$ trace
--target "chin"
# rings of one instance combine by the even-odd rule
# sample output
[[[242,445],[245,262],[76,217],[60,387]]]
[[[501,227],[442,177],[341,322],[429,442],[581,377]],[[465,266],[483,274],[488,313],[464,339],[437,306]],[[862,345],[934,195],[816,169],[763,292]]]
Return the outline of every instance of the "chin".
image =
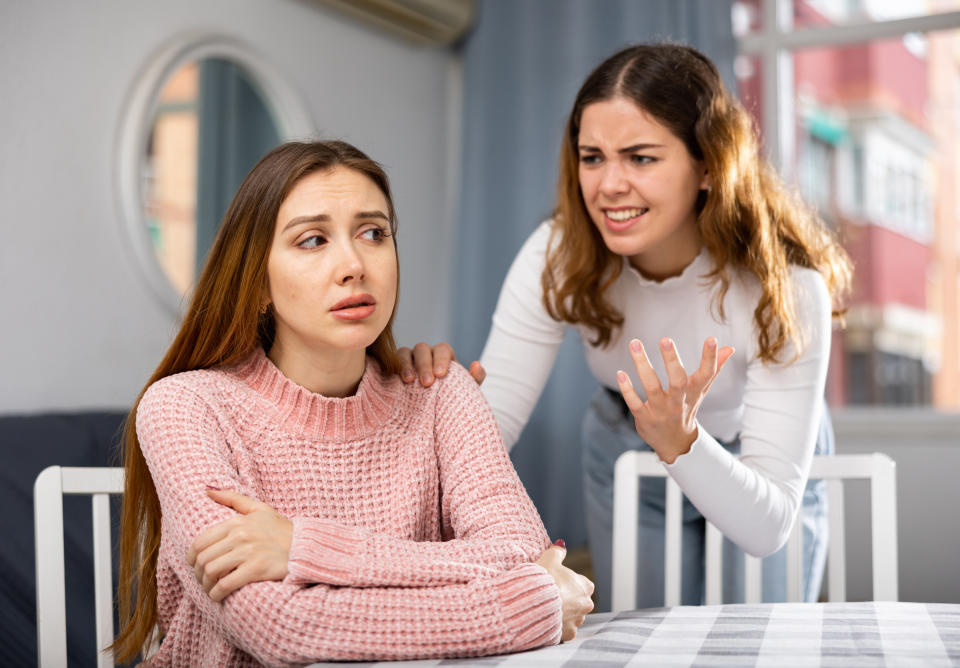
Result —
[[[603,238],[605,246],[612,252],[618,255],[629,257],[643,253],[647,248],[646,244],[640,241],[629,238],[611,238],[604,236]]]

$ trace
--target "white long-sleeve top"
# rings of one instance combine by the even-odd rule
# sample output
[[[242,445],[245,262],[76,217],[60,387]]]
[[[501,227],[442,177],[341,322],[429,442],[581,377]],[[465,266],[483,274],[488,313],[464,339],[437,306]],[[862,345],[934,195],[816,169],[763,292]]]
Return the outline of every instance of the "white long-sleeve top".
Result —
[[[702,277],[713,268],[709,254],[704,249],[681,275],[659,282],[646,279],[625,260],[621,274],[606,295],[625,320],[607,348],[590,345],[594,332],[578,324],[588,365],[599,384],[616,389],[616,370],[626,370],[640,396],[644,395],[628,350],[631,338],[641,339],[662,382],[668,382],[658,344],[662,337],[672,337],[688,374],[698,367],[705,338],[715,335],[720,346],[733,345],[736,350],[711,387],[698,412],[698,436],[690,450],[665,468],[700,512],[745,551],[756,556],[766,556],[785,544],[798,510],[808,475],[820,418],[830,347],[831,303],[823,278],[814,270],[792,266],[790,276],[801,335],[800,356],[790,364],[769,364],[759,360],[756,328],[753,315],[761,293],[758,281],[746,272],[735,272],[723,303],[726,318],[719,318],[715,302],[716,287]],[[516,442],[546,383],[568,324],[550,318],[542,303],[541,277],[552,224],[549,220],[538,227],[515,258],[502,287],[491,330],[480,361],[488,373],[482,389],[492,407],[508,449]],[[729,441],[740,435],[741,455],[732,455],[717,440]],[[780,359],[793,360],[796,349],[788,344]]]

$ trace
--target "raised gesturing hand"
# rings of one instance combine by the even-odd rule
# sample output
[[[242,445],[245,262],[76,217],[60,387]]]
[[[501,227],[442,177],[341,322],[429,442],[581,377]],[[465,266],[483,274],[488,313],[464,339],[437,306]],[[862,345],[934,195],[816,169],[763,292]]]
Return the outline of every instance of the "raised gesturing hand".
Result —
[[[700,365],[694,373],[688,376],[681,362],[674,342],[666,337],[659,342],[668,378],[668,388],[664,389],[640,341],[635,339],[628,344],[637,373],[646,395],[646,402],[639,397],[626,373],[618,370],[617,379],[623,398],[634,418],[637,433],[657,454],[662,461],[671,464],[680,455],[688,452],[698,435],[696,420],[697,412],[712,383],[725,363],[734,354],[734,348],[727,346],[719,348],[715,337],[709,337],[704,344]]]
[[[235,492],[210,489],[207,494],[216,502],[235,509],[240,515],[215,525],[198,536],[188,550],[187,561],[194,569],[197,580],[213,601],[218,602],[237,589],[250,582],[283,580],[289,571],[287,565],[293,530],[293,524],[267,504]]]

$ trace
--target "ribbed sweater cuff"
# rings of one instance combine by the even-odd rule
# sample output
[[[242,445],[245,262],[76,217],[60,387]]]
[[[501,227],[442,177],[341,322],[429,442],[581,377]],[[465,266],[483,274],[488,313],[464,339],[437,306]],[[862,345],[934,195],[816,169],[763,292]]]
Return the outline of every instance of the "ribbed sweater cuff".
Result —
[[[309,518],[293,518],[293,533],[288,562],[288,574],[284,581],[291,584],[315,584],[319,583],[340,586],[351,586],[366,534],[362,529],[344,526],[326,520]]]
[[[559,591],[554,580],[541,566],[531,563],[527,563],[513,569],[502,576],[496,584],[506,627],[515,630],[511,651],[518,651],[548,645],[556,644],[560,641],[562,628],[562,607]]]

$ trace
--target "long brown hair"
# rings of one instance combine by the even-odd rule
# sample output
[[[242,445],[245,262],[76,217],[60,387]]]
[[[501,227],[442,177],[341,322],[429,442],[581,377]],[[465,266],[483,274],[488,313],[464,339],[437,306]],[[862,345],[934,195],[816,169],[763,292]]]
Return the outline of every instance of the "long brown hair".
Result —
[[[813,268],[821,274],[836,304],[848,290],[852,271],[848,255],[816,215],[796,194],[786,189],[775,172],[759,155],[754,124],[742,105],[726,90],[715,66],[707,57],[687,46],[663,43],[628,47],[607,59],[589,75],[576,97],[563,137],[554,227],[541,280],[544,306],[554,319],[585,325],[595,333],[593,345],[607,346],[624,317],[606,300],[605,291],[619,276],[623,260],[607,248],[586,209],[579,182],[578,138],[583,111],[588,105],[618,97],[630,99],[680,138],[693,158],[704,162],[711,181],[711,189],[701,192],[696,203],[698,231],[715,267],[707,276],[717,284],[716,309],[724,317],[723,301],[731,281],[728,265],[755,275],[763,292],[754,313],[760,359],[774,363],[788,342],[799,342],[799,329],[789,284],[789,265]]]
[[[112,647],[118,661],[126,662],[135,658],[153,638],[157,617],[157,563],[160,544],[161,510],[156,491],[136,434],[135,425],[136,410],[146,389],[157,380],[179,372],[238,364],[259,345],[269,352],[276,330],[271,308],[262,314],[260,307],[267,279],[266,264],[280,206],[296,183],[308,174],[341,166],[355,170],[370,178],[386,197],[391,233],[396,233],[396,216],[387,176],[381,167],[358,149],[340,140],[282,144],[262,158],[246,177],[228,209],[198,282],[191,302],[174,341],[135,402],[123,427],[122,454],[126,476],[121,515],[118,603],[121,629]],[[400,366],[392,331],[396,306],[384,330],[366,350],[387,373],[399,373]]]

